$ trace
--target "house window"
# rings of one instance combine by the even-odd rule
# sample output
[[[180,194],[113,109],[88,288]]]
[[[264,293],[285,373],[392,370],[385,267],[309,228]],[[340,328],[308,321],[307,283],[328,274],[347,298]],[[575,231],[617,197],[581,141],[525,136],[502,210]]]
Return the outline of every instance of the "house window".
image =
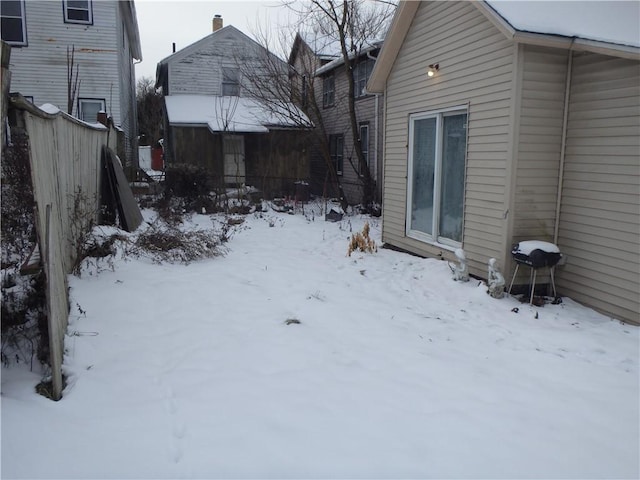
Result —
[[[308,85],[307,76],[303,74],[302,78],[301,89],[301,104],[303,107],[307,107],[308,95]]]
[[[65,23],[72,23],[91,24],[93,23],[92,14],[92,6],[90,0],[63,0],[64,19]]]
[[[239,96],[240,92],[239,73],[238,68],[226,67],[222,67],[222,96]]]
[[[329,107],[334,105],[335,97],[335,80],[333,75],[323,78],[323,107]]]
[[[367,82],[372,71],[374,65],[374,61],[370,59],[365,60],[361,61],[355,66],[354,71],[354,96],[357,98],[366,95],[365,91]]]
[[[407,235],[417,239],[455,247],[460,246],[462,241],[464,186],[467,131],[467,110],[450,110],[410,115],[409,135]]]
[[[360,124],[359,129],[359,139],[364,163],[360,167],[361,169],[360,174],[363,175],[366,168],[368,168],[369,162],[369,124]]]
[[[329,143],[331,160],[337,174],[342,176],[343,170],[343,151],[344,137],[341,133],[337,135],[329,135]]]
[[[78,118],[86,122],[91,123],[97,123],[97,114],[101,111],[105,111],[105,101],[102,99],[94,99],[80,98],[78,101]]]
[[[11,45],[22,46],[27,45],[26,27],[25,20],[25,6],[23,1],[17,0],[10,1],[8,0],[2,0],[0,4],[1,30],[1,39]]]

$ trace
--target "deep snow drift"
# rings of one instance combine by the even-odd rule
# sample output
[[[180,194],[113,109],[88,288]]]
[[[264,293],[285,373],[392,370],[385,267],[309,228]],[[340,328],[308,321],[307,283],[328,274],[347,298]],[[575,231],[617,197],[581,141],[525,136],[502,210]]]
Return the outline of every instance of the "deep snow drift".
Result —
[[[454,283],[448,263],[380,249],[374,254],[347,253],[349,235],[361,230],[367,217],[351,216],[338,223],[327,223],[307,206],[305,216],[271,212],[248,216],[232,235],[226,256],[184,265],[155,264],[145,259],[115,260],[114,270],[87,265],[81,278],[70,277],[72,312],[66,342],[66,372],[70,379],[62,400],[55,403],[33,392],[41,376],[22,367],[2,368],[2,478],[381,478],[624,478],[639,477],[639,329],[610,319],[565,298],[563,304],[532,307],[513,298],[493,299],[482,282]],[[209,228],[224,217],[196,215],[184,228]],[[378,245],[380,227],[378,219],[368,219]]]

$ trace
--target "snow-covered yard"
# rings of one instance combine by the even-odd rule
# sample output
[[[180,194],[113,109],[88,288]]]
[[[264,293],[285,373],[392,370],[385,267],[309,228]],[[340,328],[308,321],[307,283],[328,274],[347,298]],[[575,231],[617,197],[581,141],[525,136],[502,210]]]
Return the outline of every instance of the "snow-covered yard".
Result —
[[[66,345],[67,386],[62,401],[55,403],[33,392],[41,376],[22,367],[2,368],[2,478],[636,478],[640,477],[639,330],[602,316],[565,298],[563,304],[531,307],[512,298],[492,299],[481,282],[454,283],[447,263],[379,248],[378,253],[345,255],[351,233],[361,230],[367,217],[353,216],[332,224],[307,209],[307,215],[270,212],[246,217],[230,239],[226,256],[184,265],[156,264],[144,259],[115,260],[114,270],[86,267],[82,278],[71,277],[71,316]],[[195,215],[188,228],[208,228],[223,217]],[[370,219],[373,237],[380,243],[379,219]]]

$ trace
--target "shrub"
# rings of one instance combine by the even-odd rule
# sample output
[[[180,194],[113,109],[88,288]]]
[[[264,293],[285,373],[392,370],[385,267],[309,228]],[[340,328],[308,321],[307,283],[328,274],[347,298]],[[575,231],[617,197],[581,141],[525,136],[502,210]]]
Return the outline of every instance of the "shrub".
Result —
[[[166,224],[162,225],[155,223],[138,236],[129,250],[131,254],[150,258],[157,263],[189,263],[196,260],[224,255],[222,244],[227,241],[228,226],[224,228],[222,232],[217,232],[213,230],[201,230],[184,232],[175,227]]]
[[[28,139],[26,133],[18,129],[11,129],[11,144],[3,148],[1,167],[1,239],[1,259],[2,265],[0,299],[2,343],[0,353],[1,361],[5,365],[15,362],[33,365],[33,360],[36,356],[41,363],[48,363],[49,357],[48,332],[44,284],[45,280],[43,272],[21,275],[20,268],[36,248],[36,235],[34,210],[35,206],[30,169]]]
[[[377,251],[377,247],[375,241],[369,237],[370,228],[369,223],[365,222],[362,232],[358,232],[352,235],[349,245],[348,251],[348,255],[351,256],[351,253],[358,250],[367,253],[372,253]]]
[[[181,163],[179,164],[170,165],[165,168],[165,190],[169,196],[175,195],[189,200],[193,200],[199,197],[208,195],[212,188],[211,181],[207,169],[203,167],[195,165]]]

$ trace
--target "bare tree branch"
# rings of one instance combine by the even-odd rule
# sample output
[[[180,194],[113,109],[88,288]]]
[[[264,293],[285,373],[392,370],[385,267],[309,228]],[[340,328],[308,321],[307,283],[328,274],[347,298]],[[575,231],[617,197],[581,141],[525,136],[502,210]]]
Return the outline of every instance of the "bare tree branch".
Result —
[[[395,7],[393,3],[384,1],[348,0],[312,0],[304,3],[286,0],[281,4],[298,18],[287,28],[280,28],[280,45],[275,46],[267,28],[259,29],[256,35],[257,40],[268,52],[261,56],[259,68],[240,62],[245,91],[273,112],[287,116],[299,126],[309,126],[304,117],[308,117],[312,120],[319,147],[333,181],[338,187],[341,197],[345,200],[340,178],[336,173],[331,156],[328,131],[323,114],[323,77],[316,75],[320,65],[318,53],[331,44],[339,47],[333,49],[334,58],[341,59],[347,76],[348,90],[347,98],[335,98],[335,108],[343,109],[349,120],[349,129],[354,143],[345,146],[348,152],[355,152],[355,159],[348,157],[349,163],[357,173],[363,189],[363,204],[372,202],[375,192],[375,185],[361,147],[355,103],[354,68],[372,45],[372,41],[383,39]],[[278,50],[282,52],[291,52],[291,44],[296,32],[306,33],[314,45],[299,46],[295,48],[308,48],[312,51],[297,54],[289,66],[271,52]]]

